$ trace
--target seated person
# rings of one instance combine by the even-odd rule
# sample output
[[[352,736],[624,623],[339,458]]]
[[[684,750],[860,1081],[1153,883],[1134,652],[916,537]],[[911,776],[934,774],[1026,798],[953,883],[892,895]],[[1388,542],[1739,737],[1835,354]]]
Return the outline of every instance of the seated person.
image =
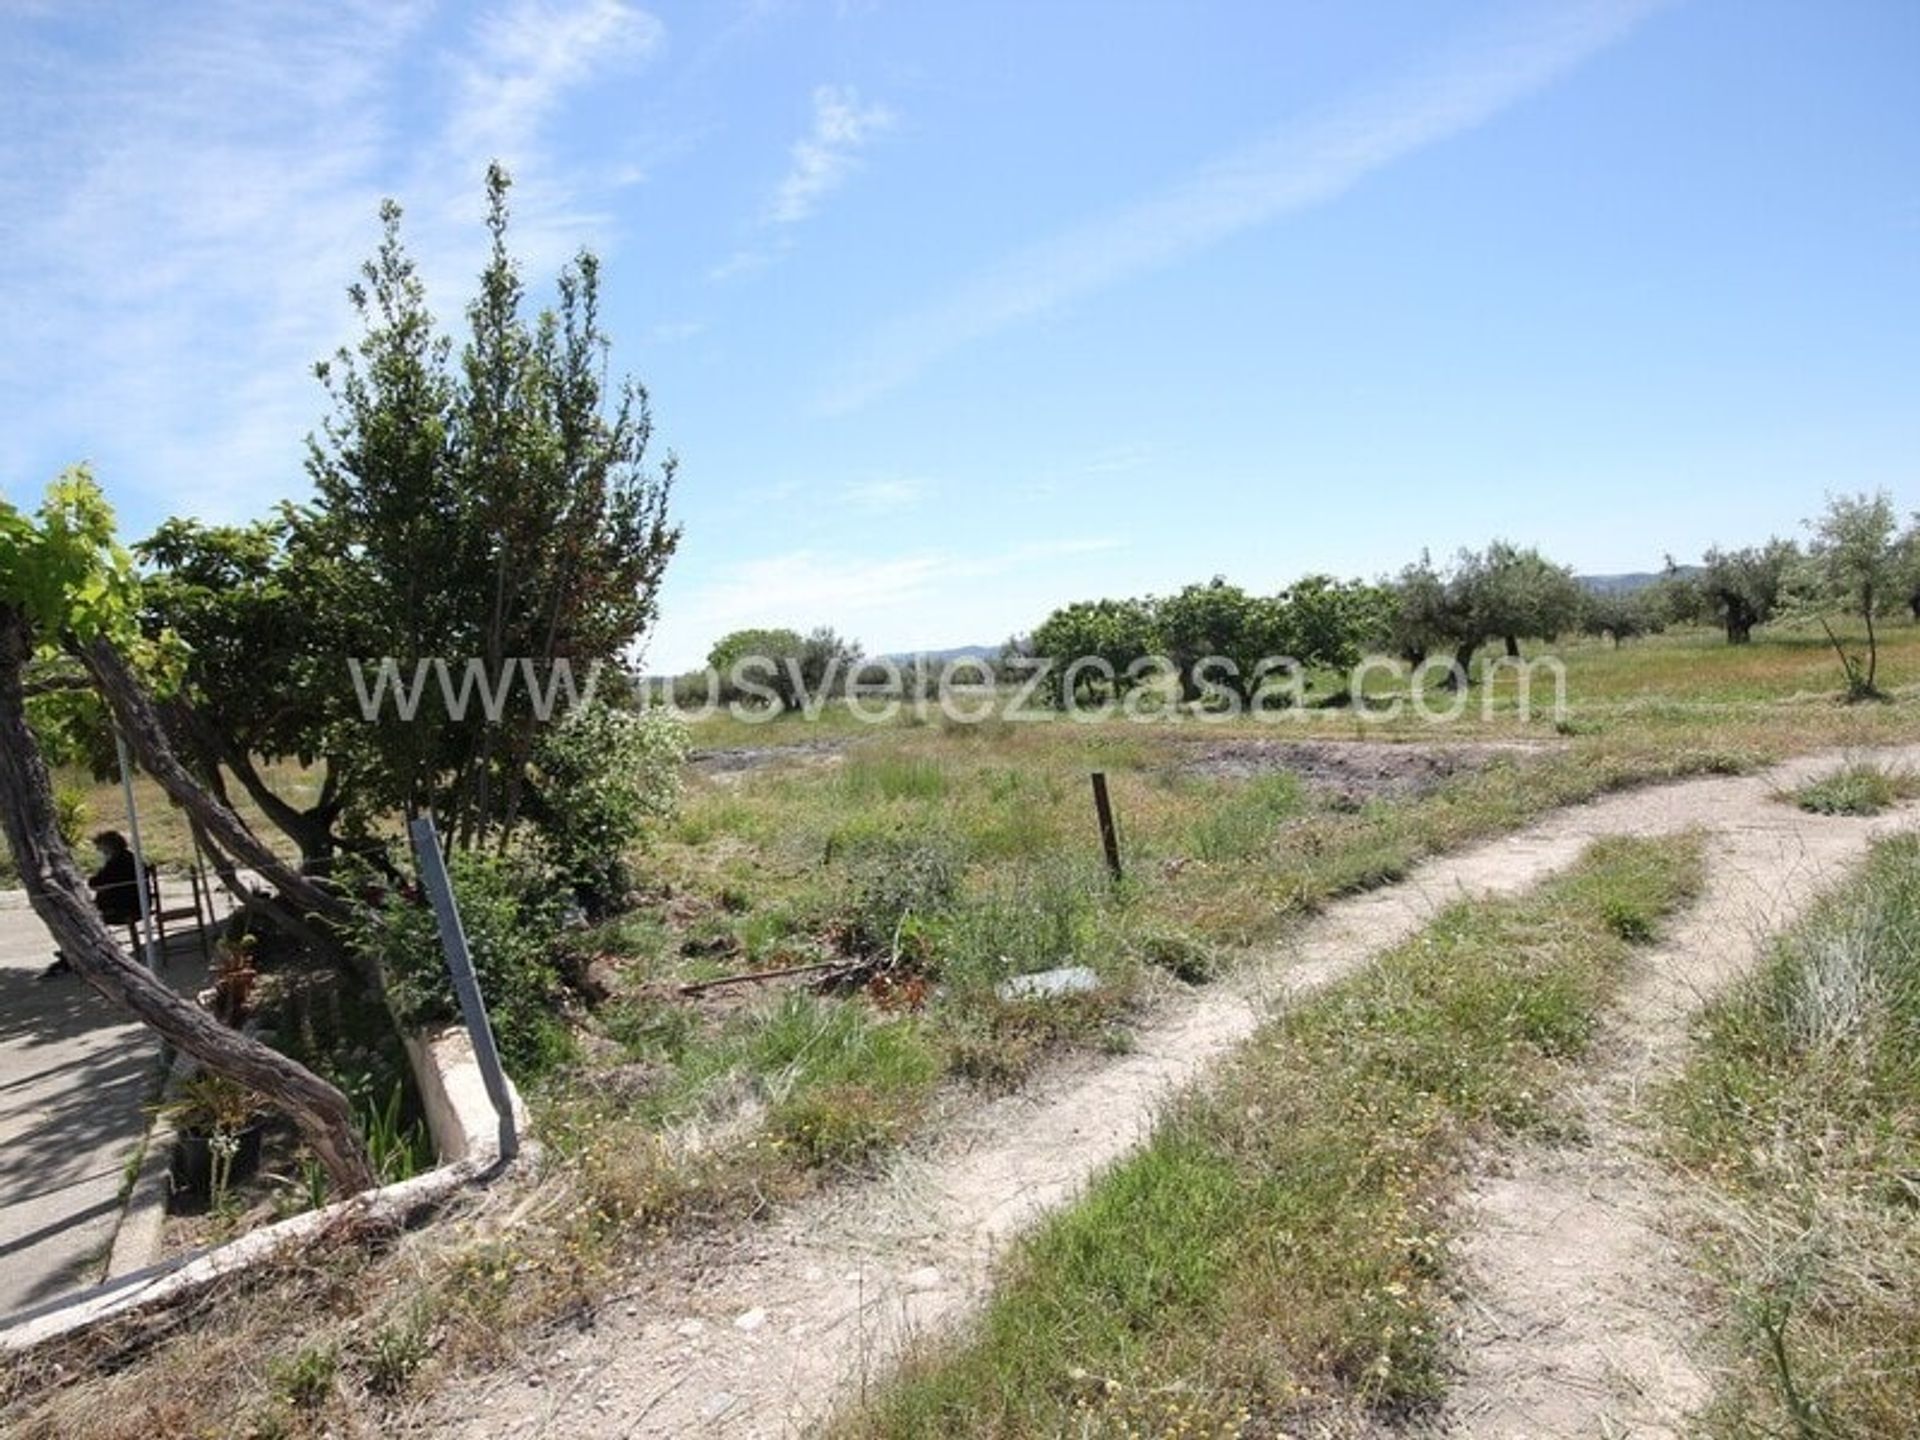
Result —
[[[87,880],[102,920],[110,926],[132,926],[140,919],[137,873],[133,852],[124,836],[114,829],[96,834],[93,843],[101,860],[101,867]],[[64,955],[57,953],[54,961],[41,975],[45,979],[72,972],[71,964]]]

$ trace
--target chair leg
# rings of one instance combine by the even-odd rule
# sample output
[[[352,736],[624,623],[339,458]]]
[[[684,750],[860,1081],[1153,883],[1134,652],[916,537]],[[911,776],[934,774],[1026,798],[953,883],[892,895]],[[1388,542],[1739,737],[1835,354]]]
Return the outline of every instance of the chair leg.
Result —
[[[210,935],[213,918],[211,890],[202,867],[195,864],[190,873],[191,887],[198,928],[198,939],[203,958],[211,971],[214,961]]]

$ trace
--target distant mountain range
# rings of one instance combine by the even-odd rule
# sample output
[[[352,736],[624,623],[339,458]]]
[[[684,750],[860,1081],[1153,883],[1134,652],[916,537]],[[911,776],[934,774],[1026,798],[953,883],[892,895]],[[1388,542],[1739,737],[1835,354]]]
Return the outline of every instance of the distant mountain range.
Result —
[[[882,661],[902,665],[910,664],[916,659],[922,659],[931,664],[941,664],[963,659],[996,659],[1001,652],[1001,645],[964,645],[948,648],[896,653],[875,657]]]
[[[1595,592],[1605,594],[1631,594],[1661,580],[1666,572],[1628,572],[1619,574],[1575,576],[1579,584]],[[1699,566],[1678,566],[1675,571],[1682,579],[1698,574]]]

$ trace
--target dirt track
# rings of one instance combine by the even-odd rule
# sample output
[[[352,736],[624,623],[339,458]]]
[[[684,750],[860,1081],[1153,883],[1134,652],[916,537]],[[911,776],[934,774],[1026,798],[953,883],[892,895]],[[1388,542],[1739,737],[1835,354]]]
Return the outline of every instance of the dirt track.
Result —
[[[1708,893],[1634,983],[1591,1089],[1593,1153],[1515,1151],[1493,1158],[1476,1183],[1466,1258],[1475,1296],[1466,1323],[1470,1369],[1448,1418],[1450,1433],[1479,1436],[1604,1434],[1610,1420],[1658,1435],[1702,1393],[1677,1269],[1655,1226],[1662,1198],[1631,1154],[1621,1099],[1676,1052],[1692,1006],[1749,962],[1760,937],[1791,918],[1880,835],[1920,821],[1913,810],[1868,821],[1811,817],[1777,801],[1774,794],[1847,758],[1833,754],[1804,758],[1755,777],[1707,778],[1620,794],[1554,814],[1530,828],[1422,865],[1402,883],[1334,904],[1286,945],[1160,1014],[1130,1055],[1063,1066],[1024,1094],[991,1103],[930,1153],[903,1157],[888,1176],[800,1205],[728,1246],[691,1255],[603,1311],[593,1331],[553,1338],[513,1366],[449,1394],[430,1429],[453,1435],[781,1435],[799,1433],[884,1369],[914,1334],[957,1322],[986,1297],[994,1257],[1033,1219],[1071,1199],[1094,1173],[1138,1144],[1166,1098],[1243,1042],[1272,1005],[1347,975],[1463,897],[1518,894],[1572,861],[1594,837],[1707,829],[1712,860]],[[1920,765],[1917,745],[1885,755],[1893,764]]]

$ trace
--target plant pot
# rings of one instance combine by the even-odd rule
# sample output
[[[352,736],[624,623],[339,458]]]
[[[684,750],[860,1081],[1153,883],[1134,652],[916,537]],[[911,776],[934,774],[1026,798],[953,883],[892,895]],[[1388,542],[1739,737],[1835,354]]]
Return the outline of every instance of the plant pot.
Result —
[[[176,1137],[171,1163],[172,1182],[176,1191],[184,1191],[203,1202],[211,1202],[214,1172],[213,1135],[182,1131]],[[228,1187],[236,1185],[249,1178],[257,1171],[260,1160],[264,1125],[254,1123],[235,1133],[236,1148],[227,1175]]]

